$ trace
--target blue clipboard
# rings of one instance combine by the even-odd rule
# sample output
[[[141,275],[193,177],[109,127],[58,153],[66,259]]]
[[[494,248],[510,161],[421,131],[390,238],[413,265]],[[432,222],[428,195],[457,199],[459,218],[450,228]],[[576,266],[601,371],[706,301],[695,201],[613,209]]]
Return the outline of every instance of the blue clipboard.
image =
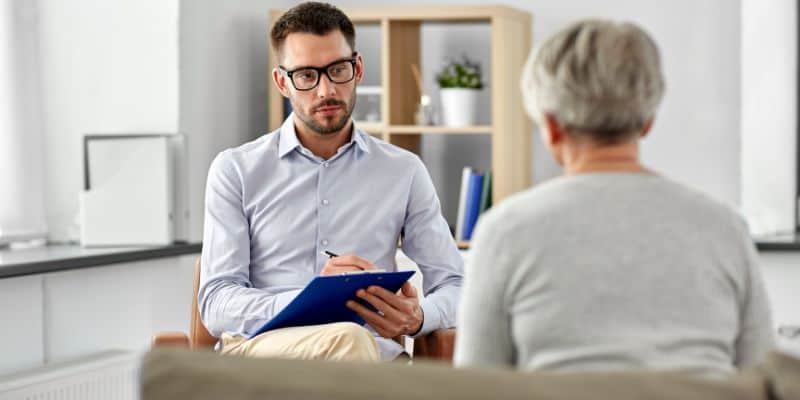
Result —
[[[397,272],[384,272],[349,274],[333,276],[317,276],[280,312],[249,337],[252,338],[267,331],[282,328],[315,325],[337,322],[352,322],[362,325],[366,322],[353,311],[346,307],[346,301],[355,300],[360,302],[369,308],[374,309],[373,307],[356,296],[356,291],[373,285],[380,286],[393,293],[399,290],[402,285],[413,275],[415,271],[401,271]]]

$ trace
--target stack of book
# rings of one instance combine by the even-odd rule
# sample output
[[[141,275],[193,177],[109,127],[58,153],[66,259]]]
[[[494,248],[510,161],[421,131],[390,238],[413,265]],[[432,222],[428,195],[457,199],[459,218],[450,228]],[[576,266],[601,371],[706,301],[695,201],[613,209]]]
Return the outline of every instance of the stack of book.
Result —
[[[491,171],[481,172],[475,170],[470,167],[465,167],[462,173],[462,177],[459,201],[458,214],[456,224],[455,237],[456,241],[465,242],[470,240],[479,217],[483,212],[491,206]]]

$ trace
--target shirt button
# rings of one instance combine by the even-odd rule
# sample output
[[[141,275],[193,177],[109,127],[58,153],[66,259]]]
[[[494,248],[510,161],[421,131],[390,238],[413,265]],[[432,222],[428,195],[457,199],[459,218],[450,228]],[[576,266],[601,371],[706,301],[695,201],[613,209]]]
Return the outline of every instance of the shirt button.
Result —
[[[323,166],[327,168],[328,166],[329,168],[329,162],[325,162],[324,164],[323,162]]]
[[[322,202],[323,205],[328,205],[329,203],[330,202],[326,199],[325,198]]]
[[[328,245],[328,241],[326,240],[322,240],[321,244],[324,246],[327,246]]]

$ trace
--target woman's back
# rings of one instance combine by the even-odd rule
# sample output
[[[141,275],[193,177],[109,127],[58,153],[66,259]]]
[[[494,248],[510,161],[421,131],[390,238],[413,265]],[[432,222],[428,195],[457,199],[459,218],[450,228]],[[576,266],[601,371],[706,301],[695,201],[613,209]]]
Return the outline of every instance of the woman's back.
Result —
[[[757,362],[772,344],[770,316],[753,246],[741,217],[697,192],[655,175],[632,173],[586,173],[556,179],[509,199],[483,217],[473,243],[465,278],[456,361],[460,364],[508,364],[524,369],[575,370],[682,369],[714,374]]]

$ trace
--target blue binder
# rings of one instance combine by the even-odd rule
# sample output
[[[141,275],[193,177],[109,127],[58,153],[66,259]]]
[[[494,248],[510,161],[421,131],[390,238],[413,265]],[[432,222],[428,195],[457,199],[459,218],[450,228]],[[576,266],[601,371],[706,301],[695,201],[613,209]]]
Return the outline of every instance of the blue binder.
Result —
[[[481,194],[483,187],[484,174],[474,173],[469,178],[469,183],[465,205],[464,223],[462,236],[465,241],[471,240],[471,237],[479,216],[480,202]]]
[[[362,325],[366,322],[353,311],[346,307],[347,300],[355,300],[374,310],[372,306],[355,295],[356,291],[373,285],[382,287],[391,292],[395,292],[413,275],[415,271],[400,271],[398,272],[384,272],[349,274],[334,276],[320,276],[316,277],[281,311],[250,336],[251,339],[260,334],[270,330],[289,327],[314,325],[338,322],[352,322]]]

